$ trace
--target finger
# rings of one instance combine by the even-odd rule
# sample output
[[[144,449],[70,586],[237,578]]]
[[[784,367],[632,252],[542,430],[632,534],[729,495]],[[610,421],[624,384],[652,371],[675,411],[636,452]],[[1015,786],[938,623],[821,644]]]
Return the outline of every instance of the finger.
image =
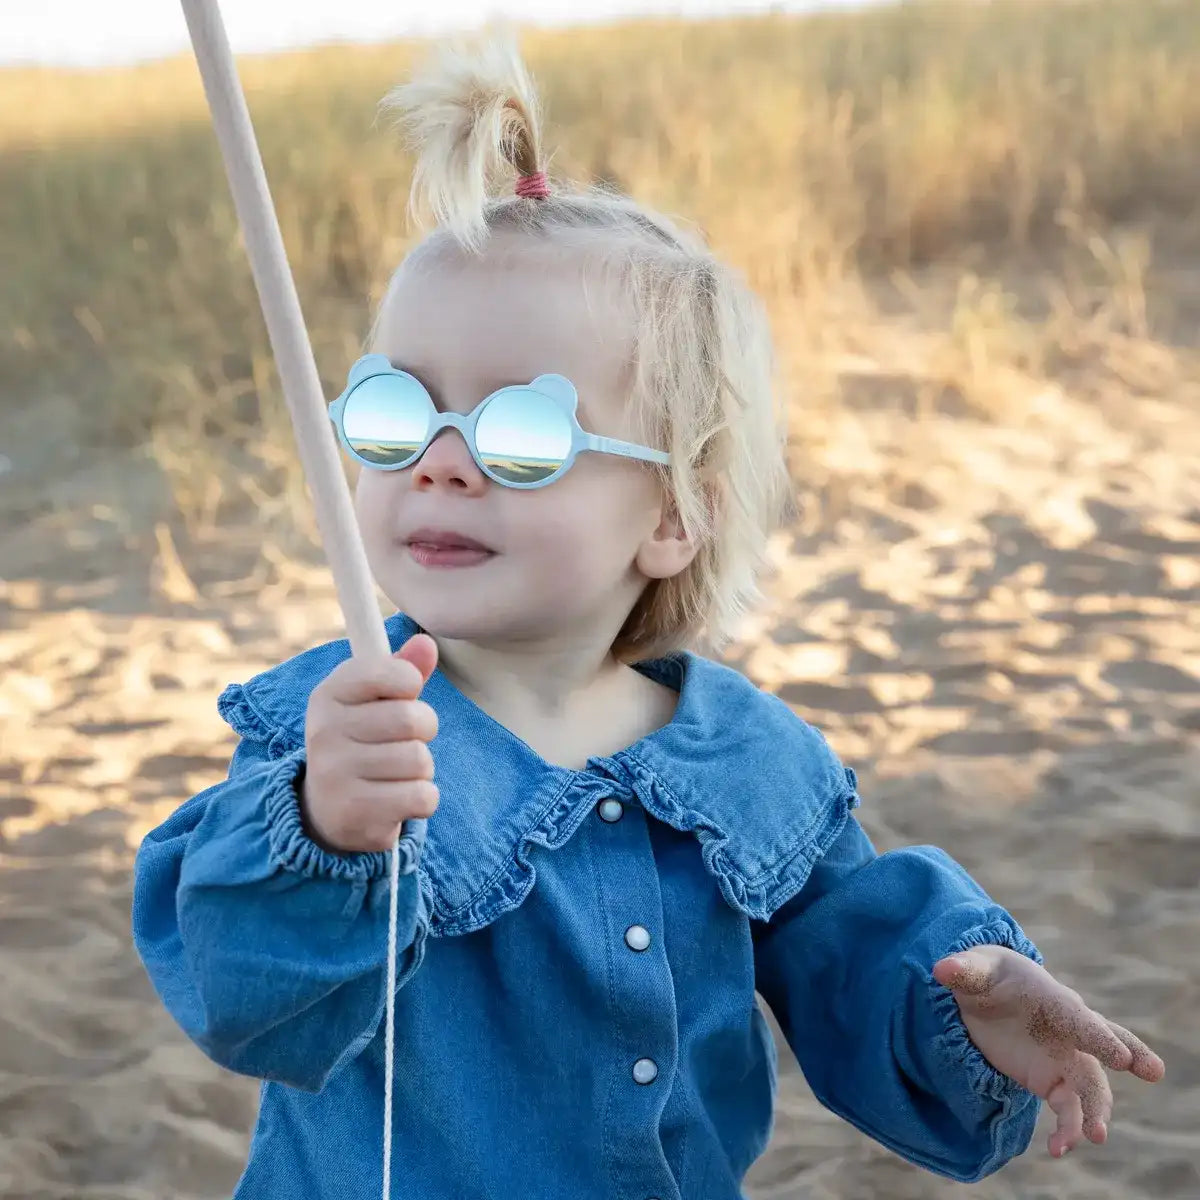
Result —
[[[427,779],[401,783],[359,783],[351,801],[350,822],[357,831],[354,842],[360,849],[375,850],[391,849],[403,820],[413,818],[426,819],[433,815],[438,805],[439,795],[437,785]]]
[[[381,828],[390,828],[411,817],[429,818],[437,807],[439,799],[439,789],[432,780],[410,780],[402,782],[364,782],[359,784],[355,801],[377,814]]]
[[[987,996],[992,986],[992,976],[988,963],[967,950],[940,960],[933,967],[932,974],[936,981],[958,993],[975,997]]]
[[[358,704],[380,699],[414,699],[419,695],[424,683],[420,670],[410,662],[400,658],[353,659],[339,665],[328,679],[332,696],[341,704]]]
[[[1083,1123],[1082,1128],[1084,1135],[1095,1144],[1101,1144],[1107,1139],[1107,1125],[1111,1116],[1113,1096],[1107,1075],[1097,1060],[1089,1055],[1079,1054],[1070,1072],[1070,1082],[1080,1099]]]
[[[439,802],[439,789],[432,780],[411,780],[403,782],[361,782],[355,794],[355,801],[365,810],[376,815],[378,827],[382,830],[394,829],[400,822],[411,817],[427,818],[433,814]]]
[[[1162,1059],[1133,1033],[1115,1022],[1107,1021],[1108,1027],[1113,1033],[1131,1052],[1132,1060],[1126,1068],[1137,1077],[1149,1082],[1157,1082],[1162,1079],[1165,1073],[1165,1065]]]
[[[1091,1011],[1077,994],[1060,985],[1054,984],[1049,994],[1029,997],[1026,1011],[1027,1029],[1031,1037],[1040,1044],[1058,1053],[1081,1051],[1093,1055],[1113,1069],[1124,1070],[1129,1066],[1129,1056],[1126,1048],[1109,1028],[1103,1018]]]
[[[399,784],[391,784],[392,794],[390,813],[393,817],[398,813],[401,819],[418,818],[427,818],[433,815],[439,803],[439,789],[432,780],[415,780]]]
[[[1068,1017],[1071,1031],[1069,1040],[1075,1049],[1093,1057],[1109,1069],[1123,1071],[1130,1067],[1132,1059],[1130,1049],[1115,1033],[1104,1018],[1087,1007],[1081,1000],[1074,1002]]]
[[[344,727],[346,734],[352,741],[364,743],[396,742],[414,739],[427,742],[432,740],[437,733],[438,723],[436,712],[429,704],[419,700],[378,700],[370,702],[348,706]]]
[[[360,744],[357,748],[353,766],[353,773],[358,779],[376,782],[404,782],[412,780],[431,780],[434,775],[434,759],[428,747],[423,741],[411,740],[407,741],[372,744]]]
[[[1053,1157],[1062,1157],[1077,1143],[1082,1135],[1082,1108],[1079,1094],[1064,1080],[1060,1080],[1046,1096],[1046,1102],[1057,1117],[1057,1126],[1048,1138],[1048,1149]]]
[[[438,649],[436,641],[428,634],[418,633],[409,638],[407,642],[394,652],[394,657],[402,658],[415,666],[421,674],[423,681],[427,681],[436,667],[438,658]]]

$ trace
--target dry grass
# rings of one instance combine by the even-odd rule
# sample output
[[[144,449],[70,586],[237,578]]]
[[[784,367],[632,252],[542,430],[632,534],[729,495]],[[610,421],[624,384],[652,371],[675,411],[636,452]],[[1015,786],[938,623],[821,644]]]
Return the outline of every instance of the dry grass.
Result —
[[[1019,419],[1046,380],[1114,379],[1119,387],[1170,391],[1181,377],[1180,355],[1192,355],[1194,290],[1172,284],[1168,267],[1200,252],[1200,29],[1192,0],[1091,0],[1085,3],[1009,3],[917,3],[862,13],[696,23],[654,22],[526,36],[524,48],[545,93],[558,171],[613,182],[645,201],[695,220],[769,299],[796,386],[797,439],[819,438],[822,416],[853,392],[910,408],[915,419],[952,403],[995,420]],[[305,509],[266,335],[194,64],[187,58],[135,69],[92,73],[19,71],[0,72],[0,413],[67,396],[65,439],[146,447],[164,469],[193,533],[215,524],[226,507],[250,497],[267,523],[283,530]],[[374,122],[375,104],[407,67],[413,46],[330,48],[239,64],[318,362],[331,396],[360,347],[375,300],[406,246],[407,165],[388,129]]]

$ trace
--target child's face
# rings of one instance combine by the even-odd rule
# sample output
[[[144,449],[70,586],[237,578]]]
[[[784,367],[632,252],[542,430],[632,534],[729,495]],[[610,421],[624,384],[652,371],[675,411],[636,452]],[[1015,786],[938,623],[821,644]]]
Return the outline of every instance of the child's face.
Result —
[[[582,452],[564,476],[544,488],[518,491],[492,482],[479,470],[459,432],[445,429],[413,467],[399,471],[361,470],[356,490],[356,511],[374,576],[389,599],[435,636],[483,643],[610,644],[648,580],[678,574],[695,554],[669,515],[661,488],[647,465],[605,454]],[[579,393],[578,419],[585,431],[637,441],[627,416],[633,317],[566,252],[520,245],[514,237],[496,238],[482,258],[443,257],[426,268],[404,270],[390,298],[372,349],[420,379],[440,410],[466,414],[494,390],[552,372],[567,376]],[[485,545],[492,553],[466,565],[431,565],[421,547],[407,545],[411,534],[424,528],[464,536]]]

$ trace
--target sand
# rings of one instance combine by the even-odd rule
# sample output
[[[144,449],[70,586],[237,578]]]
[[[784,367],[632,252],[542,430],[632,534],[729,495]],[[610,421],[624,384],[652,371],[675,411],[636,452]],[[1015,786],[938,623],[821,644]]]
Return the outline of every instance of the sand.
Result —
[[[1169,1075],[1156,1088],[1119,1076],[1109,1142],[1053,1161],[1045,1150],[1046,1120],[1030,1153],[972,1191],[979,1200],[1193,1200],[1200,1195],[1200,423],[1197,399],[1108,403],[1049,394],[1019,423],[974,422],[969,414],[935,413],[915,424],[884,408],[848,403],[797,469],[819,495],[776,540],[767,602],[727,657],[820,726],[862,777],[863,821],[879,846],[936,842],[960,860],[1022,921],[1061,978],[1164,1055]],[[75,460],[6,490],[0,640],[0,1192],[7,1200],[204,1200],[228,1195],[243,1163],[257,1099],[255,1083],[221,1071],[187,1043],[158,1003],[129,942],[130,864],[138,840],[185,798],[223,775],[233,741],[214,709],[219,688],[340,630],[327,573],[265,552],[252,527],[227,528],[218,546],[189,545],[158,522],[166,507],[132,518],[122,504],[145,464]],[[775,1136],[749,1183],[754,1200],[936,1200],[957,1188],[902,1162],[819,1108],[791,1063],[785,1064]]]

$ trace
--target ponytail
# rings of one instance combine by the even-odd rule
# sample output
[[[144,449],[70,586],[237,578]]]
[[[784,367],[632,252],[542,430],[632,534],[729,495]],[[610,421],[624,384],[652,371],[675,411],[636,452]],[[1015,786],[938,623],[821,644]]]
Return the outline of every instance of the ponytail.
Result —
[[[465,247],[478,252],[489,233],[485,213],[490,189],[505,166],[513,168],[519,177],[534,176],[543,170],[537,94],[514,44],[508,40],[495,39],[474,50],[449,45],[410,80],[391,89],[380,103],[380,108],[392,113],[415,156],[409,214],[419,222],[429,214]]]

